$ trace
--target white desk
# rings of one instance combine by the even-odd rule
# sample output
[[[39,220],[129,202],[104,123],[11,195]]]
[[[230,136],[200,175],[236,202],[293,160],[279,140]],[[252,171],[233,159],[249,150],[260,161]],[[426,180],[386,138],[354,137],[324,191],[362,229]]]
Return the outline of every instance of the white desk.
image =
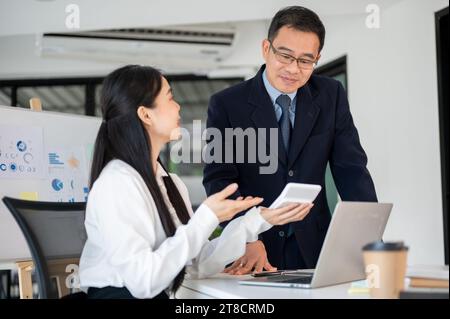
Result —
[[[253,286],[242,285],[238,284],[238,280],[243,279],[251,278],[251,275],[241,276],[232,276],[224,274],[220,274],[211,278],[198,280],[192,280],[186,279],[176,294],[176,298],[183,299],[243,299],[247,298],[256,299],[346,299],[350,298],[355,299],[366,299],[370,296],[366,294],[349,294],[348,290],[351,284],[347,283],[328,287],[311,289],[285,288],[275,287]]]

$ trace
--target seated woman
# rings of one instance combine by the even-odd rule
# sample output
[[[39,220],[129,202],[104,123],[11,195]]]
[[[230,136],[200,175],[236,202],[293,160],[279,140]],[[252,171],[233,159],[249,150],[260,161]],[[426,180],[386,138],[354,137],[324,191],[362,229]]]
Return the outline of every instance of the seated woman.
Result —
[[[303,219],[311,208],[311,204],[293,205],[278,209],[256,208],[263,198],[246,197],[234,200],[226,199],[239,188],[236,184],[230,185],[220,192],[208,197],[193,214],[187,188],[177,175],[167,173],[159,161],[159,153],[166,143],[179,138],[180,106],[174,101],[170,85],[160,72],[150,67],[130,65],[114,71],[105,78],[101,98],[103,118],[96,141],[90,181],[91,189],[88,199],[85,224],[88,237],[81,256],[79,272],[82,288],[88,291],[89,298],[166,298],[180,287],[186,272],[195,278],[210,276],[222,271],[226,265],[244,255],[246,242],[256,240],[259,233],[266,231],[274,225],[279,225]],[[237,213],[250,209],[246,214],[230,222],[219,237],[211,241],[207,240],[219,223],[233,218]]]

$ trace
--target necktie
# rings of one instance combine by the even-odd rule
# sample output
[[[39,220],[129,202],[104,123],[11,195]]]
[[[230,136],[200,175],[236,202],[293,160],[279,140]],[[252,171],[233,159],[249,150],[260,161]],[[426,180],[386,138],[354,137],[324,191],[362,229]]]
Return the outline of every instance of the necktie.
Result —
[[[289,149],[291,130],[291,124],[289,116],[289,109],[291,102],[291,98],[287,95],[281,95],[276,99],[276,103],[280,105],[282,109],[282,115],[280,119],[279,124],[282,136],[284,146],[287,154],[289,153]],[[292,236],[294,232],[292,224],[289,224],[287,237]]]
[[[289,109],[291,102],[291,100],[289,96],[284,94],[285,95],[281,95],[276,99],[276,103],[281,106],[282,110],[282,114],[279,123],[280,128],[282,136],[284,146],[287,154],[289,153],[289,148],[291,129],[291,123],[289,117]]]

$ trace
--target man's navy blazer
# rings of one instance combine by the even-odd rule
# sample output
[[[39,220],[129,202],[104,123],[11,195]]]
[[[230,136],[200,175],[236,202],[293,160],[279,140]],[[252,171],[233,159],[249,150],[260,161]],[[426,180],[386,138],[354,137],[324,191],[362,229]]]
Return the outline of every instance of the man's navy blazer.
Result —
[[[289,155],[284,151],[281,134],[278,134],[278,168],[274,174],[260,174],[260,167],[269,166],[258,161],[254,163],[247,161],[243,163],[210,163],[205,166],[203,183],[208,196],[221,190],[232,182],[238,183],[239,189],[233,196],[257,196],[265,198],[261,205],[268,207],[279,195],[287,183],[294,182],[322,185],[322,190],[314,202],[314,206],[304,220],[292,224],[300,252],[308,268],[315,268],[322,245],[331,219],[330,211],[326,200],[325,177],[326,168],[328,162],[338,191],[342,201],[377,201],[374,185],[367,168],[367,157],[360,143],[359,137],[350,112],[347,97],[343,87],[337,80],[313,74],[307,83],[298,90],[295,120],[290,141]],[[262,76],[265,66],[263,65],[255,77],[213,95],[209,103],[207,126],[219,129],[225,137],[225,128],[267,128],[278,128],[274,107],[263,83]],[[289,225],[273,227],[260,236],[265,245],[269,261],[275,267],[284,268],[284,248]],[[265,136],[267,149],[270,140]]]

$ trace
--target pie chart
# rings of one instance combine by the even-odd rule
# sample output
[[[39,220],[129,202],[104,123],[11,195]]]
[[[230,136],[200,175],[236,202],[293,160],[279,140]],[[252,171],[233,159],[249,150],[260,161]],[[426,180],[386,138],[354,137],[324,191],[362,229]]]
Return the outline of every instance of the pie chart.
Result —
[[[53,179],[52,182],[52,187],[55,191],[59,191],[63,189],[63,182],[61,180],[57,179]]]
[[[18,141],[16,145],[17,145],[17,149],[21,152],[24,152],[27,148],[27,146],[25,142],[23,141]]]

